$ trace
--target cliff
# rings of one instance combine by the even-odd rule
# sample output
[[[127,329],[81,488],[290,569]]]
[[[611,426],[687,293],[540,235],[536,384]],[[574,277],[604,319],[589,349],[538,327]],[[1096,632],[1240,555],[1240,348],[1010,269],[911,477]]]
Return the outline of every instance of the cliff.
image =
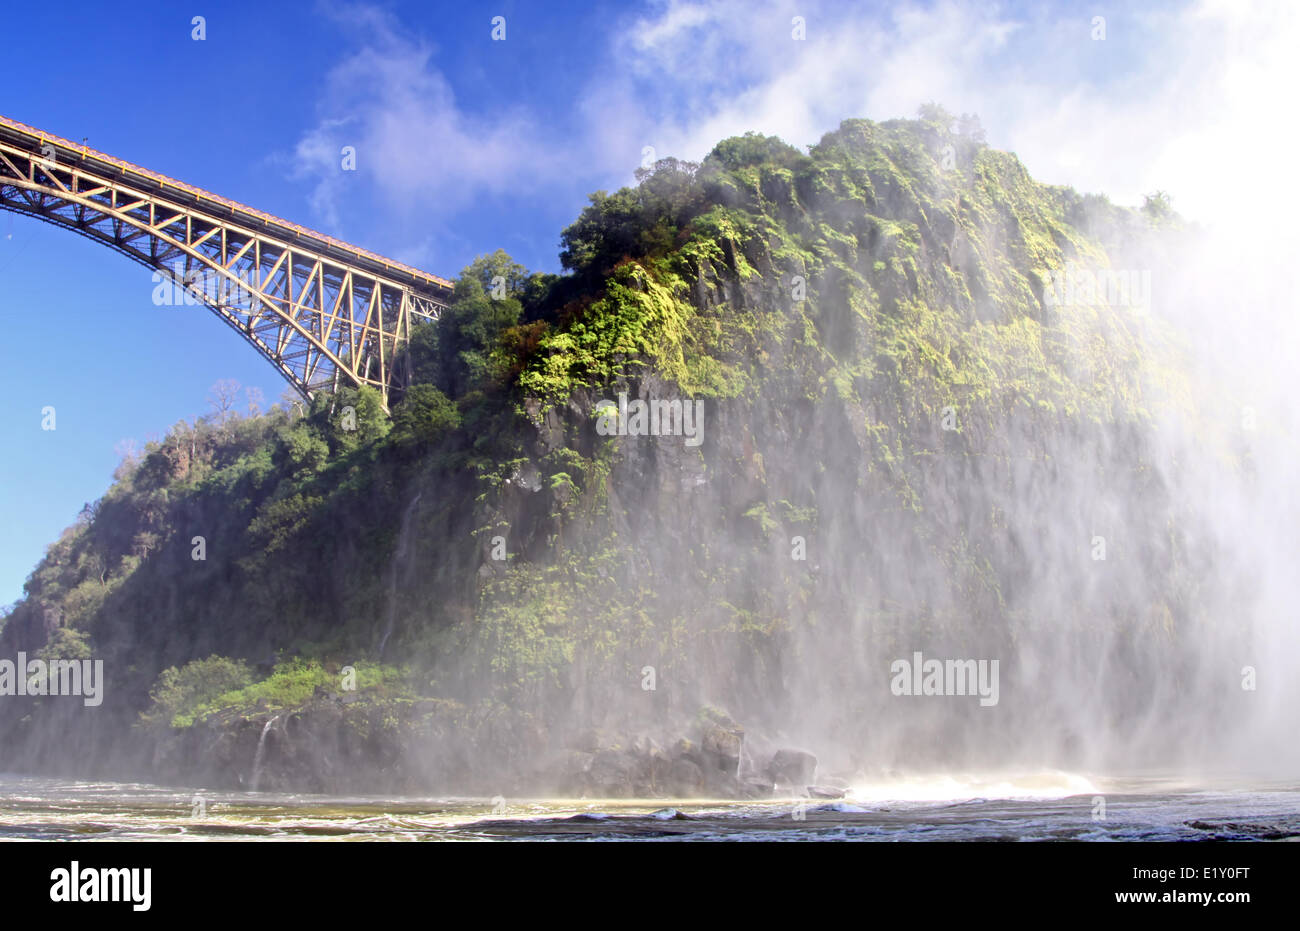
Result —
[[[1136,210],[1034,181],[1014,155],[986,147],[976,124],[929,108],[915,121],[848,120],[805,153],[756,134],[722,141],[700,166],[666,160],[614,195],[601,192],[563,236],[565,276],[530,274],[499,252],[465,269],[451,310],[414,336],[406,359],[414,380],[388,420],[365,389],[249,417],[211,417],[179,426],[122,468],[112,489],[51,547],[0,634],[0,652],[105,660],[104,703],[8,698],[0,707],[5,768],[315,790],[751,794],[907,766],[1008,761],[1058,765],[1177,752],[1158,727],[1173,702],[1224,684],[1202,661],[1200,633],[1225,595],[1206,574],[1219,545],[1196,500],[1183,493],[1165,424],[1196,418],[1174,331],[1151,310],[1151,292],[1189,232],[1159,198]],[[915,656],[1000,661],[999,698],[899,696],[892,665]],[[1227,471],[1241,466],[1231,442],[1209,430],[1200,439]],[[636,417],[639,400],[663,414],[656,432]],[[1231,727],[1231,706],[1210,713],[1210,727]]]

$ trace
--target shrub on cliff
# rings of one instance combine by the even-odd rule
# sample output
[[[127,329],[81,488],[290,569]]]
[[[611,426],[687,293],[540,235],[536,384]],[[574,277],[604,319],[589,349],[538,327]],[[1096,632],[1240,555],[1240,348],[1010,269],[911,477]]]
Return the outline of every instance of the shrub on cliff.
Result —
[[[392,441],[403,446],[426,447],[435,443],[460,425],[460,415],[455,403],[433,385],[417,384],[412,387],[393,413]]]
[[[244,663],[221,656],[214,655],[201,660],[192,661],[179,668],[171,667],[163,671],[150,693],[151,707],[140,716],[145,723],[175,726],[185,726],[191,723],[193,712],[206,703],[225,693],[247,687],[253,680],[252,673]]]

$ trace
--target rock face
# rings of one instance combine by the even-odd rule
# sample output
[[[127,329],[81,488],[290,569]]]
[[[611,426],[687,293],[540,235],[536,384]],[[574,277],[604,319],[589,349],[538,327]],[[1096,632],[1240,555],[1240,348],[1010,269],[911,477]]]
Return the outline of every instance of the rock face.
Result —
[[[701,743],[702,754],[709,767],[734,778],[738,774],[745,732],[731,721],[729,725],[721,723],[712,723],[706,726]]]
[[[814,746],[827,767],[855,765],[838,751],[983,754],[1059,734],[1062,713],[1028,701],[985,710],[974,700],[920,703],[890,693],[889,663],[919,647],[940,656],[1013,656],[1035,635],[1037,668],[1079,669],[1056,645],[1105,648],[1123,621],[1125,652],[1110,664],[1126,687],[1086,692],[1155,700],[1174,685],[1148,676],[1147,648],[1162,650],[1160,669],[1184,668],[1168,635],[1214,594],[1177,588],[1180,577],[1206,553],[1167,531],[1198,524],[1152,464],[1138,331],[1112,307],[1067,313],[1043,300],[1042,283],[1067,262],[1105,262],[1108,243],[1144,239],[1140,216],[1032,181],[1014,156],[963,142],[959,169],[943,170],[935,158],[950,134],[943,121],[852,121],[805,154],[769,139],[729,139],[674,202],[700,205],[691,217],[655,216],[647,229],[624,229],[625,216],[596,217],[617,248],[608,266],[586,268],[520,317],[500,366],[496,342],[468,353],[504,380],[448,393],[465,422],[414,445],[388,446],[383,431],[349,453],[333,429],[304,418],[245,422],[239,443],[222,431],[202,440],[215,452],[151,467],[120,487],[92,529],[67,535],[34,574],[29,598],[0,630],[0,657],[51,645],[101,654],[114,678],[100,713],[76,716],[71,705],[0,704],[0,741],[7,766],[53,772],[114,759],[125,777],[241,784],[268,720],[259,784],[265,789],[553,792],[578,796],[751,796],[817,785],[818,756],[784,744]],[[379,701],[363,691],[287,709],[225,708],[190,727],[139,734],[136,727],[164,673],[208,656],[299,655],[329,642],[340,664],[366,658],[383,616],[392,618],[390,653],[413,667],[400,700]],[[702,404],[702,432],[602,433],[593,412],[624,395],[629,403]],[[1121,559],[1097,563],[1074,545],[1091,538],[1093,516],[1108,516],[1111,538],[1144,542]],[[418,499],[400,588],[386,585],[405,511]],[[875,715],[914,716],[917,747],[872,726]],[[193,526],[225,528],[202,563],[189,558]],[[649,203],[657,181],[610,203]],[[1044,513],[1061,525],[1039,548]]]
[[[683,756],[673,760],[668,786],[670,793],[675,796],[688,798],[702,796],[705,792],[705,772],[694,760]]]
[[[818,783],[819,760],[813,753],[797,748],[781,748],[752,757],[745,743],[745,729],[727,715],[709,707],[702,710],[690,735],[662,743],[643,734],[627,745],[604,745],[602,741],[617,741],[616,736],[588,730],[574,738],[574,746],[551,758],[548,785],[555,785],[559,794],[593,798],[698,798],[759,799],[790,795],[838,800],[847,794],[848,783],[829,775]]]
[[[815,755],[806,751],[794,749],[781,749],[776,752],[768,766],[767,771],[778,787],[784,786],[804,790],[815,782],[818,761]]]
[[[704,708],[686,734],[663,740],[642,733],[625,744],[615,733],[586,730],[573,737],[570,747],[552,756],[541,779],[542,785],[553,786],[560,795],[619,798],[770,798],[773,784],[750,774],[740,777],[745,753],[745,728],[715,708]]]

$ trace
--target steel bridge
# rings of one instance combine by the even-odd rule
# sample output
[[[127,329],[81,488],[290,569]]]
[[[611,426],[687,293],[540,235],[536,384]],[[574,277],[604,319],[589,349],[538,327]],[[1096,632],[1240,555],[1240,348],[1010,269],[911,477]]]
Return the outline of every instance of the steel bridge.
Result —
[[[102,243],[153,269],[160,288],[179,288],[208,307],[262,353],[303,397],[344,385],[371,385],[381,393],[386,409],[393,390],[404,385],[408,374],[397,360],[416,320],[436,319],[451,297],[452,282],[32,127],[0,116],[0,208],[39,218]]]

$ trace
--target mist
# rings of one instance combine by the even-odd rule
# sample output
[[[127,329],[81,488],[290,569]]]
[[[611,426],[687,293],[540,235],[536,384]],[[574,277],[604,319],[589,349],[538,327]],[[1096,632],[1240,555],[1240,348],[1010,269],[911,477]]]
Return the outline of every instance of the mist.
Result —
[[[667,140],[662,149],[695,157],[726,133],[757,128],[801,143],[833,125],[832,111],[904,116],[925,98],[982,116],[992,145],[1016,150],[1036,178],[1105,194],[1137,208],[1145,194],[1166,190],[1189,227],[1155,251],[1107,242],[1108,267],[1150,276],[1149,306],[1109,308],[1081,337],[1119,327],[1133,338],[1135,355],[1178,367],[1178,385],[1145,383],[1151,423],[1045,434],[1039,418],[1011,416],[995,438],[973,437],[953,448],[934,411],[933,460],[923,469],[927,505],[949,512],[1007,583],[1005,604],[987,604],[979,579],[959,578],[940,552],[952,538],[898,545],[908,534],[853,470],[858,443],[799,450],[797,438],[835,426],[791,427],[778,410],[751,440],[763,454],[769,483],[785,449],[785,488],[816,486],[818,499],[843,502],[808,539],[811,582],[790,579],[790,541],[774,543],[768,561],[749,562],[737,542],[733,560],[747,567],[750,590],[792,609],[781,661],[758,667],[746,651],[706,658],[699,699],[713,698],[769,741],[808,747],[845,770],[871,772],[990,766],[1105,771],[1156,769],[1184,774],[1295,775],[1300,658],[1289,579],[1296,561],[1294,346],[1298,335],[1293,290],[1295,186],[1283,185],[1294,150],[1275,103],[1296,80],[1296,12],[1280,6],[1195,3],[1110,19],[1103,41],[1090,34],[1091,17],[1042,14],[1031,24],[951,5],[905,8],[886,23],[837,22],[833,37],[822,32],[816,64],[784,54],[759,23],[717,6],[672,5],[624,50],[687,96],[717,78],[704,54],[682,69],[684,50],[733,43],[746,51],[734,103],[699,97],[692,122],[604,126],[604,138]],[[917,651],[929,657],[1000,660],[1002,699],[990,709],[969,698],[892,696],[890,664]],[[1126,49],[1110,78],[1080,77],[1107,43]],[[1009,71],[1051,58],[1059,61],[1060,79],[1017,83]],[[665,554],[679,542],[648,521],[636,544],[647,554]],[[631,78],[595,92],[602,105],[636,92]],[[983,462],[1001,446],[1022,461]],[[707,495],[691,512],[717,513]],[[818,607],[798,614],[810,591]],[[721,21],[738,28],[701,34]]]

